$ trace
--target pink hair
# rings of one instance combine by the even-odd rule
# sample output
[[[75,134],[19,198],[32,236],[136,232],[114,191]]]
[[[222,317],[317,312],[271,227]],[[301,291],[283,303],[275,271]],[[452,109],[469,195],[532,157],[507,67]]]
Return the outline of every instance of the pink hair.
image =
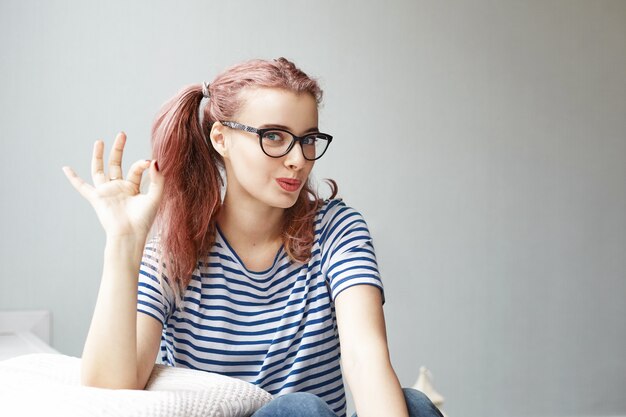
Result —
[[[209,86],[210,99],[202,111],[202,121],[199,115],[203,93],[201,84],[185,87],[164,105],[157,117],[152,128],[153,159],[157,159],[161,173],[165,176],[164,194],[155,223],[161,234],[160,243],[162,253],[168,256],[159,263],[167,263],[168,277],[180,296],[191,280],[191,276],[199,261],[207,256],[215,240],[216,219],[222,205],[221,188],[224,183],[221,173],[224,166],[222,158],[211,145],[208,138],[213,122],[232,119],[241,107],[240,93],[243,89],[256,87],[279,88],[299,93],[310,93],[319,105],[323,94],[316,80],[311,78],[284,57],[272,61],[253,60],[236,65],[219,74]],[[323,202],[313,190],[311,183],[307,181],[294,205],[285,211],[282,234],[283,244],[290,259],[295,262],[305,262],[309,260],[314,238],[314,216]],[[333,199],[337,192],[336,182],[329,180]]]

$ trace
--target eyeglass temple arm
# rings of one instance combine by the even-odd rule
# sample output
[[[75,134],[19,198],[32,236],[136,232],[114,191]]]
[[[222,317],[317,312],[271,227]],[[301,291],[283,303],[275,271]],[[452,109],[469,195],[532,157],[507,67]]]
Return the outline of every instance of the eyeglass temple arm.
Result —
[[[248,126],[235,122],[227,121],[223,121],[222,124],[226,126],[240,130],[246,131],[252,133],[258,134],[260,131],[260,129],[255,128]]]

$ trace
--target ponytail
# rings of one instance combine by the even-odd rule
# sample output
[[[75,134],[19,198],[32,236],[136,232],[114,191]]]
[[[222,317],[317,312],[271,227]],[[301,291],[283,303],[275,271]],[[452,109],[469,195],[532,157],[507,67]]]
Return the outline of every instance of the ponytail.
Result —
[[[221,189],[223,182],[220,172],[223,162],[220,156],[209,143],[200,124],[199,109],[203,96],[202,85],[192,85],[183,89],[163,106],[152,128],[152,157],[158,161],[160,170],[165,177],[164,194],[156,217],[155,226],[160,235],[159,244],[162,254],[160,265],[167,264],[167,274],[172,286],[180,297],[191,280],[191,276],[200,257],[207,256],[214,240],[216,217],[221,206]]]

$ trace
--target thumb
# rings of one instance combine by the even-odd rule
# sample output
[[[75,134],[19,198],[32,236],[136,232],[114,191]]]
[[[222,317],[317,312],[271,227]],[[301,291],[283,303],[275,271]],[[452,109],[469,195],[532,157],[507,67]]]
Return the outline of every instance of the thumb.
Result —
[[[164,178],[163,174],[159,171],[158,167],[158,163],[155,159],[150,165],[149,171],[150,181],[149,187],[147,193],[147,195],[156,201],[160,201],[162,197],[163,193],[164,185]]]

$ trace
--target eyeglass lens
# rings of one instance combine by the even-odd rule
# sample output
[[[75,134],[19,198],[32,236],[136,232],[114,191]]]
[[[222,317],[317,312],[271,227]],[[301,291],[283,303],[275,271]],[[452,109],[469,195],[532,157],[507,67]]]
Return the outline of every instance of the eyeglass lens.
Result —
[[[279,130],[271,130],[264,133],[261,139],[261,145],[265,153],[271,156],[278,157],[286,154],[294,138],[290,133]],[[323,136],[312,134],[305,137],[301,142],[302,151],[306,159],[313,160],[321,156],[325,151],[329,141]]]

